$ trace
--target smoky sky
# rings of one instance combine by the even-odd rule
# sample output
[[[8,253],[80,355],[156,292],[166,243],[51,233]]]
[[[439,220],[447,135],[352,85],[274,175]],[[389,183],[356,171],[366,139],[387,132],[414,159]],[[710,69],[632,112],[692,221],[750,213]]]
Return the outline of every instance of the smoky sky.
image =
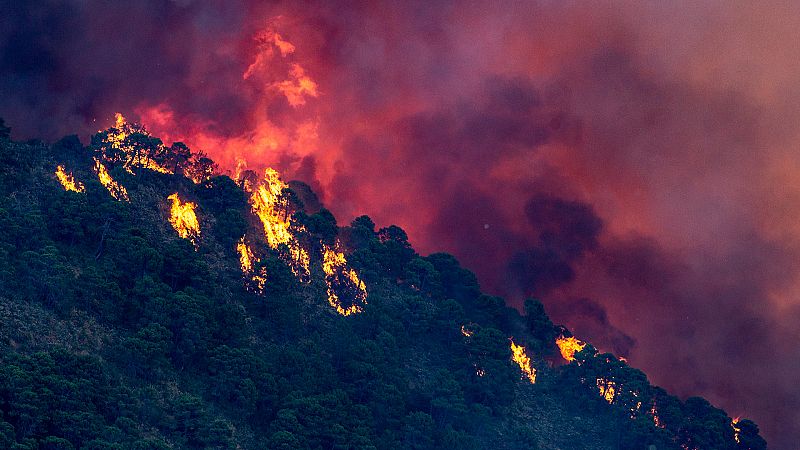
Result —
[[[155,133],[205,151],[227,168],[277,166],[285,175],[308,183],[342,223],[366,213],[380,225],[399,224],[420,252],[449,251],[477,273],[483,288],[518,306],[527,295],[541,298],[553,319],[600,348],[624,355],[655,382],[680,396],[703,395],[732,414],[751,417],[760,424],[772,448],[790,449],[800,437],[800,394],[795,385],[800,372],[800,283],[800,160],[797,135],[800,56],[797,6],[778,3],[708,2],[674,3],[610,2],[321,2],[171,1],[110,2],[76,1],[0,2],[0,111],[17,139],[54,139],[77,132],[82,138],[111,124],[115,111],[142,122]],[[303,75],[313,79],[315,92],[291,98],[286,89],[301,86]],[[266,29],[294,47],[283,51]]]

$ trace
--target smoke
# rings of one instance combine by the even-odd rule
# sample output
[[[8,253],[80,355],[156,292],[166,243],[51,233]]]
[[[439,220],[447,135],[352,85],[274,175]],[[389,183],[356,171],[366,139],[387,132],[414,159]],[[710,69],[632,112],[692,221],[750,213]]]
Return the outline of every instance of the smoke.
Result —
[[[617,2],[389,2],[385,3],[198,1],[64,1],[4,3],[0,26],[0,112],[17,138],[40,137],[52,139],[79,131],[85,134],[110,125],[116,110],[141,121],[167,140],[181,140],[208,153],[231,171],[243,159],[251,169],[271,165],[313,187],[341,221],[367,213],[379,224],[399,223],[422,252],[450,251],[477,273],[484,288],[518,305],[526,295],[540,296],[554,320],[570,326],[578,337],[625,356],[659,384],[681,395],[703,395],[735,415],[750,416],[759,423],[773,448],[792,448],[800,436],[800,397],[794,383],[800,373],[800,315],[798,258],[800,254],[800,162],[797,157],[798,37],[797,6],[712,1],[687,5]]]

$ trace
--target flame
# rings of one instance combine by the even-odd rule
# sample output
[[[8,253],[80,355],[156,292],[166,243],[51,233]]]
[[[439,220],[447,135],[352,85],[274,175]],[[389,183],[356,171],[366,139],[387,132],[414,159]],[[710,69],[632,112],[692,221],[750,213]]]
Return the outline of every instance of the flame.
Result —
[[[461,334],[465,337],[472,337],[474,333],[473,331],[468,329],[463,325],[461,327]]]
[[[101,142],[101,148],[104,159],[110,159],[114,162],[122,162],[124,169],[130,173],[135,175],[133,168],[143,168],[166,174],[170,174],[175,173],[157,162],[154,157],[167,154],[168,149],[160,143],[154,151],[145,151],[144,149],[136,148],[127,141],[131,135],[137,133],[147,136],[151,136],[149,132],[143,127],[136,124],[129,124],[121,113],[115,113],[115,127],[109,130],[103,138]],[[116,153],[112,155],[103,147],[105,146],[117,150],[122,154]]]
[[[278,172],[273,169],[269,168],[265,170],[264,178],[251,193],[250,201],[252,210],[259,218],[263,224],[265,237],[270,248],[278,250],[282,244],[287,246],[288,250],[289,265],[297,277],[303,280],[308,280],[310,273],[309,269],[310,257],[309,252],[300,245],[292,230],[293,226],[288,203],[283,196],[283,189],[289,187],[280,178]],[[297,231],[302,231],[302,227],[294,226]]]
[[[536,380],[536,369],[531,366],[531,359],[527,356],[524,346],[518,345],[510,338],[510,345],[512,353],[512,360],[518,364],[524,375],[533,385]]]
[[[67,174],[63,166],[59,165],[56,169],[55,174],[57,178],[66,191],[71,191],[81,193],[85,192],[85,186],[80,182],[75,180],[72,173]]]
[[[172,202],[169,220],[173,227],[181,238],[188,239],[196,246],[200,233],[199,223],[195,212],[196,204],[192,202],[182,202],[176,192],[168,197]]]
[[[562,336],[556,339],[556,343],[559,348],[560,352],[562,356],[565,360],[570,362],[575,359],[575,354],[580,351],[584,348],[586,344],[579,340],[574,337],[566,337]]]
[[[656,405],[654,402],[649,412],[652,416],[654,425],[658,428],[665,428],[665,426],[658,416]]]
[[[94,157],[95,166],[94,168],[99,180],[106,188],[112,197],[119,201],[129,201],[128,193],[124,186],[121,185],[114,181],[104,164],[98,159]]]
[[[596,381],[600,394],[609,404],[613,403],[616,393],[616,383],[613,381],[606,380],[602,378],[598,378]]]
[[[740,443],[740,436],[741,428],[737,426],[738,422],[740,421],[740,417],[735,417],[737,418],[732,419],[731,426],[733,428],[734,432],[734,438],[737,443]]]
[[[248,276],[252,284],[247,287],[257,293],[263,293],[266,283],[266,273],[264,267],[261,268],[259,273],[253,273],[253,261],[259,261],[254,258],[252,251],[245,242],[245,238],[243,236],[237,244],[237,250],[239,254],[240,264],[242,271],[245,276]]]
[[[357,303],[366,304],[367,294],[366,288],[364,284],[359,278],[355,270],[347,266],[347,262],[344,253],[335,250],[327,245],[323,244],[323,270],[326,276],[328,300],[329,304],[341,315],[346,316],[362,312],[364,307]],[[345,280],[353,285],[356,289],[354,295],[354,302],[347,308],[343,307],[340,299],[334,288],[336,284],[338,284]]]

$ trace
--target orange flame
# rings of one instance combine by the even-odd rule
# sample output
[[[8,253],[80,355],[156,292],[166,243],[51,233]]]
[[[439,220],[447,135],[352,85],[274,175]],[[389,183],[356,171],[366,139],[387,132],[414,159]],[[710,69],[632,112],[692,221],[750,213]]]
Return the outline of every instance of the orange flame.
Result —
[[[266,276],[265,269],[262,267],[259,273],[253,273],[253,261],[259,261],[254,258],[252,251],[245,242],[245,238],[243,236],[237,244],[237,249],[239,256],[241,269],[244,275],[249,277],[249,279],[253,284],[247,287],[257,293],[263,293],[266,282]]]
[[[181,238],[188,239],[197,247],[197,240],[200,234],[200,229],[198,220],[195,212],[196,204],[192,202],[182,202],[176,192],[168,197],[172,202],[169,220],[173,227]]]
[[[616,394],[616,384],[614,381],[606,380],[602,378],[598,378],[596,381],[601,397],[603,397],[610,405],[614,402]]]
[[[64,166],[60,165],[56,168],[55,174],[57,178],[66,191],[71,191],[81,193],[85,192],[85,186],[80,182],[75,180],[72,173],[67,174],[65,171]]]
[[[124,186],[121,185],[114,181],[110,174],[107,170],[105,166],[101,163],[99,159],[95,158],[95,166],[94,168],[99,180],[106,188],[112,197],[119,201],[129,201],[128,193]]]
[[[474,333],[473,331],[468,329],[463,325],[461,327],[461,334],[465,337],[472,337]]]
[[[133,167],[143,168],[166,174],[172,174],[173,172],[156,161],[153,154],[135,148],[125,140],[133,134],[137,133],[150,136],[144,127],[134,124],[129,124],[121,113],[115,113],[115,127],[108,131],[102,142],[111,148],[122,151],[122,157],[123,169],[134,175]],[[168,151],[163,145],[159,145],[154,151],[163,154]]]
[[[366,304],[367,294],[366,288],[364,284],[359,278],[355,270],[347,266],[347,262],[344,253],[335,250],[323,243],[323,270],[326,276],[328,300],[329,304],[341,315],[346,316],[359,313],[363,311],[363,307],[357,303]],[[343,281],[341,280],[346,280],[353,285],[356,289],[354,296],[355,302],[347,308],[343,307],[340,299],[334,288],[335,283]]]
[[[733,428],[734,432],[734,438],[737,443],[740,443],[740,436],[741,428],[737,426],[738,422],[740,421],[740,417],[735,417],[737,418],[732,419],[731,426]]]
[[[665,428],[665,426],[661,420],[660,420],[655,403],[653,403],[649,412],[652,416],[654,425],[658,428]]]
[[[289,187],[280,178],[278,172],[273,169],[269,168],[265,170],[264,178],[251,193],[250,201],[252,210],[259,218],[263,224],[265,237],[270,248],[278,250],[282,244],[287,246],[289,262],[292,270],[299,279],[306,280],[310,277],[309,269],[310,259],[309,252],[302,247],[293,233],[292,229],[293,225],[289,211],[289,205],[283,195],[283,189]],[[298,231],[302,231],[301,227],[294,226]]]
[[[518,345],[510,338],[510,343],[513,361],[518,364],[524,375],[533,385],[536,380],[536,369],[531,366],[531,359],[527,356],[524,346]]]
[[[575,353],[582,351],[586,344],[579,340],[574,337],[566,337],[562,336],[556,339],[556,343],[562,356],[566,361],[570,362],[575,359]]]

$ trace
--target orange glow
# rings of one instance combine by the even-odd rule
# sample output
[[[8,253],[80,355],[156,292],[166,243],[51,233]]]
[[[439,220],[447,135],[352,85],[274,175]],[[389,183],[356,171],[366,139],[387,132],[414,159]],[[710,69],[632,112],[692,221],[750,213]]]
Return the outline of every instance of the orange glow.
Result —
[[[346,316],[363,312],[362,304],[366,305],[367,293],[365,285],[359,278],[355,270],[348,266],[344,253],[335,250],[323,243],[323,270],[326,276],[328,300],[329,304],[341,315]],[[354,288],[353,298],[354,302],[346,308],[342,306],[341,300],[336,292],[335,287],[343,283],[348,284]]]
[[[531,366],[531,359],[527,355],[524,347],[513,342],[513,339],[509,339],[511,348],[513,361],[518,364],[524,375],[533,385],[536,380],[536,369]]]
[[[600,378],[598,378],[596,382],[601,396],[610,404],[614,402],[616,394],[616,382],[607,380]]]
[[[266,283],[266,275],[265,268],[262,267],[258,273],[254,273],[253,262],[258,260],[254,258],[252,251],[245,242],[245,238],[243,236],[237,244],[237,251],[239,254],[240,264],[243,274],[246,278],[248,277],[252,284],[248,285],[247,289],[257,293],[263,293]]]
[[[66,191],[71,191],[81,193],[85,192],[85,186],[80,182],[75,180],[72,173],[67,174],[63,166],[59,165],[56,169],[55,174],[57,178]]]
[[[283,189],[289,187],[280,178],[278,172],[273,169],[269,168],[265,170],[264,177],[251,192],[250,201],[252,211],[258,216],[262,223],[266,240],[270,248],[277,250],[284,244],[288,249],[287,261],[295,275],[302,280],[308,281],[310,274],[309,270],[310,258],[308,251],[301,246],[294,233],[302,231],[301,227],[293,225],[288,202],[283,194]]]
[[[315,97],[319,96],[317,83],[307,76],[304,69],[298,64],[293,64],[290,73],[290,79],[279,82],[275,86],[284,95],[291,106],[296,107],[306,104],[306,97]]]
[[[461,334],[465,337],[472,337],[474,333],[474,332],[468,329],[463,325],[461,327]]]
[[[94,168],[99,180],[106,188],[112,197],[119,201],[129,201],[128,193],[125,187],[115,182],[104,165],[95,157],[95,166]]]
[[[124,169],[134,175],[134,168],[142,168],[166,174],[172,174],[173,172],[156,161],[154,157],[165,155],[169,150],[161,144],[154,149],[139,148],[127,140],[132,134],[140,134],[146,136],[152,136],[143,127],[136,124],[129,124],[121,113],[115,113],[115,127],[108,130],[102,141],[103,159],[109,159],[113,162],[122,162]],[[116,150],[119,152],[109,152],[107,148]]]
[[[574,337],[566,337],[562,336],[556,339],[556,343],[562,356],[565,360],[570,362],[575,359],[575,353],[582,351],[586,344],[579,340]]]
[[[739,434],[741,431],[740,427],[737,426],[738,423],[740,419],[741,418],[737,417],[732,420],[731,425],[734,431],[734,438],[737,443],[740,443],[740,438]]]
[[[172,202],[169,220],[173,227],[181,238],[188,239],[197,247],[197,240],[200,234],[200,229],[198,220],[195,212],[196,204],[192,202],[182,202],[176,192],[168,197]]]
[[[661,421],[658,415],[657,410],[655,403],[654,403],[651,408],[649,412],[652,416],[654,425],[658,428],[665,428],[665,425]]]

